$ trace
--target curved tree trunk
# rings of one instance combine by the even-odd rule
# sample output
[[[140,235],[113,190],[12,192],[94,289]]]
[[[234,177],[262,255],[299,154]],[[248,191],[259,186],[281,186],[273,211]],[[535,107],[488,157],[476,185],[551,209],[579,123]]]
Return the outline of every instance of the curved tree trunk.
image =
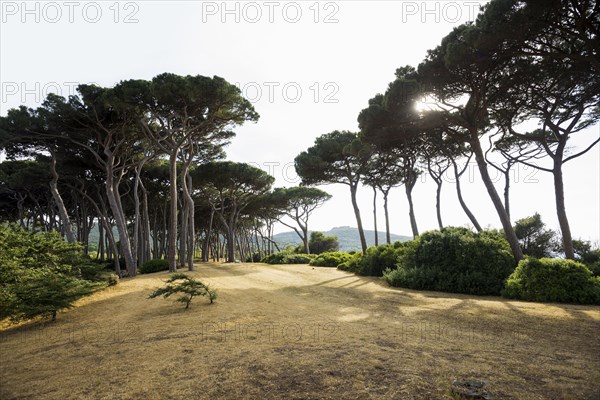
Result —
[[[468,217],[471,222],[478,232],[482,232],[482,228],[466,204],[464,200],[462,195],[462,191],[460,181],[460,177],[466,169],[466,165],[464,170],[459,173],[456,162],[453,158],[452,161],[455,175],[456,183],[457,196],[460,204],[463,210]]]
[[[63,200],[58,190],[58,180],[59,176],[56,170],[56,159],[54,154],[51,150],[51,169],[52,179],[49,184],[51,193],[54,200],[58,209],[61,222],[63,226],[67,241],[70,243],[75,243],[76,240],[69,217]]]
[[[553,172],[555,195],[557,214],[562,235],[562,240],[566,259],[573,259],[575,258],[572,238],[569,224],[566,212],[564,194],[564,188],[562,172],[562,155],[559,157],[555,158],[554,163]]]
[[[120,202],[117,196],[119,196],[118,189],[118,184],[115,180],[111,162],[107,168],[106,181],[106,193],[107,197],[119,235],[119,239],[121,250],[121,254],[125,259],[127,271],[130,277],[136,276],[136,267],[131,248],[131,246],[123,213],[120,207]]]
[[[505,236],[511,248],[516,263],[523,259],[523,254],[509,217],[505,209],[501,199],[496,190],[487,169],[487,165],[481,145],[479,141],[477,130],[471,129],[471,139],[470,144],[475,156],[476,161],[483,181],[501,222],[503,227]]]
[[[416,179],[415,182],[410,182],[407,184],[405,184],[405,190],[407,198],[409,205],[409,215],[413,237],[417,237],[419,234],[415,215],[413,202],[412,197],[412,191],[416,182]]]
[[[105,234],[105,238],[108,242],[106,247],[107,257],[110,258],[112,252],[114,256],[113,256],[116,274],[121,278],[122,274],[120,263],[118,255],[118,250],[110,222],[108,218],[108,211],[105,203],[100,195],[99,189],[97,189],[98,193],[98,197],[100,205],[85,192],[81,192],[83,196],[87,198],[95,209],[98,215],[98,222],[99,228],[101,227]],[[102,252],[104,252],[104,243],[102,246]],[[101,258],[103,261],[104,257],[102,254]],[[102,234],[101,239],[102,241]]]
[[[230,217],[228,222],[223,212],[224,206],[222,203],[220,208],[217,214],[223,226],[226,240],[226,262],[231,263],[235,263],[235,254],[236,234],[235,230],[237,209],[236,205],[233,203]]]
[[[308,230],[307,226],[301,226],[302,234],[303,235],[302,238],[303,244],[305,251],[306,254],[310,254],[309,241],[308,234]]]
[[[359,234],[361,244],[362,252],[365,253],[367,249],[367,245],[363,227],[359,209],[356,198],[357,190],[357,184],[350,183],[351,199],[355,216],[356,218]]]

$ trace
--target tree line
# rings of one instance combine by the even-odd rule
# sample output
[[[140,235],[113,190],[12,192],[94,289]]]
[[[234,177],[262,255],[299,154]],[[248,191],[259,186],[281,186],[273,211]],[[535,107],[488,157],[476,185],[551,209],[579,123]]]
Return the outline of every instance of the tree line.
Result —
[[[294,228],[308,248],[308,216],[330,196],[319,189],[302,187],[272,189],[274,178],[263,171],[248,164],[224,161],[224,148],[235,134],[232,130],[244,123],[257,121],[259,116],[250,103],[242,97],[238,88],[219,77],[181,76],[166,73],[149,80],[126,80],[110,88],[93,85],[78,85],[76,95],[65,98],[50,93],[41,106],[35,109],[23,106],[9,110],[5,117],[0,118],[0,148],[9,160],[0,164],[0,221],[17,223],[30,230],[60,231],[70,243],[81,242],[86,252],[90,250],[89,233],[97,225],[99,236],[96,250],[98,259],[111,258],[114,262],[116,271],[121,277],[123,267],[129,276],[135,276],[137,267],[150,259],[167,258],[171,272],[186,265],[192,271],[195,256],[200,249],[204,262],[211,256],[232,262],[272,252],[276,244],[272,241],[273,224],[280,219]]]
[[[427,172],[436,184],[436,209],[439,228],[443,227],[441,204],[442,176],[448,171],[454,174],[458,200],[470,222],[479,231],[483,230],[462,196],[460,179],[469,161],[474,158],[489,197],[496,211],[516,262],[524,256],[510,218],[510,169],[519,163],[553,174],[554,195],[564,254],[569,260],[574,258],[573,238],[565,206],[563,168],[566,163],[588,152],[600,142],[600,137],[593,138],[584,149],[571,149],[568,141],[576,134],[597,123],[600,115],[600,36],[600,10],[596,1],[570,1],[552,0],[548,2],[508,0],[493,0],[482,8],[476,20],[456,27],[433,49],[428,50],[425,58],[417,67],[407,66],[396,69],[395,80],[389,84],[385,93],[375,95],[358,117],[360,132],[336,131],[319,136],[312,146],[295,158],[296,169],[304,185],[340,183],[348,186],[364,253],[367,247],[356,195],[360,183],[372,187],[375,198],[378,192],[383,196],[387,233],[389,229],[387,196],[392,187],[403,185],[408,203],[411,230],[415,237],[420,234],[411,195],[419,175]],[[498,193],[490,176],[490,167],[499,170],[505,178],[503,197]],[[538,123],[535,130],[523,130],[527,121]]]

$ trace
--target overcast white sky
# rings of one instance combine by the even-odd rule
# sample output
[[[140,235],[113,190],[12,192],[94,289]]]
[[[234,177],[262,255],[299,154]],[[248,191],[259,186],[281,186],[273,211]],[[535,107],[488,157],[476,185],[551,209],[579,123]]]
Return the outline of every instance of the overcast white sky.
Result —
[[[479,3],[467,1],[332,1],[299,1],[217,2],[193,1],[100,1],[42,2],[1,1],[0,46],[0,115],[22,103],[36,107],[49,91],[68,96],[79,82],[111,86],[123,79],[149,79],[163,72],[182,74],[218,75],[239,85],[261,115],[260,122],[239,128],[237,136],[227,150],[229,158],[235,161],[254,163],[276,176],[276,186],[290,186],[299,183],[293,168],[293,157],[311,145],[317,136],[335,130],[358,130],[356,116],[376,93],[385,91],[397,67],[409,64],[415,66],[455,25],[474,18]],[[600,237],[600,147],[565,166],[566,204],[574,237],[597,241]],[[551,175],[520,166],[513,182],[512,201],[512,220],[539,212],[549,227],[558,230]],[[347,225],[356,226],[346,186],[332,185],[322,188],[335,196],[313,215],[310,229],[321,230]],[[466,200],[483,226],[499,227],[500,223],[474,165],[463,181]],[[415,187],[416,213],[421,231],[437,227],[435,212],[435,188],[429,177]],[[443,216],[445,225],[465,225],[468,221],[457,201],[452,180],[448,178],[443,190]],[[396,189],[390,197],[392,232],[410,235],[406,198],[402,189]],[[371,189],[363,188],[359,197],[365,227],[372,229]],[[598,124],[571,142],[575,148],[582,148],[600,134]],[[501,194],[501,180],[498,176],[498,189]]]

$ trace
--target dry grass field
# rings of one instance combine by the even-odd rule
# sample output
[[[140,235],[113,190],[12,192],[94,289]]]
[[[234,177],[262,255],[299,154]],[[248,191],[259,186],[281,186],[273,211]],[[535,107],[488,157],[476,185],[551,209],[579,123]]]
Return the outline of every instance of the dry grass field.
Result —
[[[55,324],[31,323],[15,327],[0,326],[0,399],[367,399],[451,399],[450,390],[453,380],[471,378],[485,381],[496,399],[600,399],[600,307],[519,302],[501,299],[395,289],[378,279],[359,277],[335,269],[254,264],[199,264],[194,275],[217,289],[220,298],[211,306],[205,298],[194,299],[189,310],[170,299],[146,299],[153,288],[160,286],[168,274],[160,273],[136,277],[79,302],[75,308],[59,314]]]

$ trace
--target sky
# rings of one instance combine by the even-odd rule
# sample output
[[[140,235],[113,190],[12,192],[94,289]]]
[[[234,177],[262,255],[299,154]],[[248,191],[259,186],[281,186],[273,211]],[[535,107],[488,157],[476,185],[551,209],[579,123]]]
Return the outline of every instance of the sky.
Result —
[[[237,135],[226,149],[229,160],[252,163],[276,177],[275,186],[293,186],[301,183],[293,168],[294,157],[312,145],[316,137],[334,130],[358,130],[357,116],[375,94],[384,92],[398,67],[408,65],[417,66],[454,26],[474,18],[482,2],[464,1],[249,1],[72,1],[68,2],[4,1],[0,3],[0,115],[21,104],[35,108],[50,91],[65,96],[73,94],[78,83],[93,83],[109,87],[125,79],[149,79],[164,72],[186,75],[220,76],[239,86],[244,96],[250,100],[261,117],[258,123],[236,128]],[[574,237],[597,242],[600,238],[600,146],[564,167],[567,212]],[[551,174],[518,165],[512,178],[511,215],[513,221],[539,212],[549,228],[558,230]],[[309,222],[311,230],[326,230],[338,226],[356,226],[347,186],[328,185],[320,187],[334,197],[314,213]],[[498,218],[474,163],[462,179],[465,200],[483,226],[501,227]],[[415,210],[420,231],[438,228],[435,210],[435,185],[425,173],[414,189]],[[445,225],[465,226],[468,222],[457,200],[453,177],[447,176],[442,190],[442,216]],[[411,235],[407,203],[403,189],[399,187],[390,194],[391,232]],[[359,204],[365,228],[373,228],[372,191],[364,186],[359,193]],[[573,150],[584,148],[600,135],[600,126],[596,125],[576,135],[571,143]],[[491,170],[500,195],[503,189],[501,177]],[[378,222],[380,231],[384,225],[380,203]],[[289,229],[279,225],[277,232]]]

